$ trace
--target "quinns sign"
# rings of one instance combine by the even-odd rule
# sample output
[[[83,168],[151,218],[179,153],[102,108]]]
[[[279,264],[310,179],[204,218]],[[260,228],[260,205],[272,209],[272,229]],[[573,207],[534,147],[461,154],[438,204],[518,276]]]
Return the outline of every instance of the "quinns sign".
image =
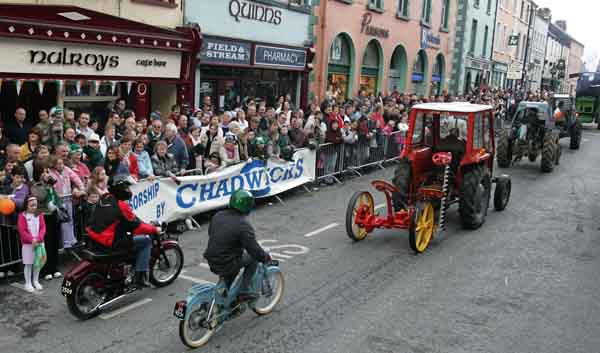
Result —
[[[146,222],[153,221],[168,222],[227,206],[231,194],[236,190],[241,188],[252,191],[256,197],[267,197],[272,196],[314,180],[315,176],[316,152],[308,149],[303,149],[296,151],[291,162],[272,160],[265,161],[255,160],[229,167],[221,171],[203,176],[191,176],[179,178],[181,182],[178,186],[169,179],[162,179],[158,181],[147,181],[141,182],[131,187],[133,194],[130,204],[137,216]]]

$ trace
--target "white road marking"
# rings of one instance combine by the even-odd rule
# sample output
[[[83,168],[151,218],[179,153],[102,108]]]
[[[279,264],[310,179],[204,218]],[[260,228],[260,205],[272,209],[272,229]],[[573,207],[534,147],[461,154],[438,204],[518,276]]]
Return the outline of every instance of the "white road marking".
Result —
[[[25,290],[24,286],[25,285],[18,282],[14,282],[10,284],[11,286],[22,290],[28,293],[33,294],[39,295],[42,294],[43,291],[37,291],[37,290],[33,292],[29,292]]]
[[[150,298],[145,298],[113,311],[108,313],[102,314],[99,317],[104,320],[107,320],[139,307],[152,301],[152,299]]]
[[[288,259],[292,258],[292,256],[279,253],[271,252],[270,251],[270,256],[275,257],[283,258],[284,259]]]
[[[508,286],[508,278],[509,277],[505,276],[505,281],[504,279],[505,285],[506,286]]]
[[[337,227],[340,224],[336,223],[332,223],[328,225],[311,232],[308,233],[303,236],[307,237],[311,237],[327,230]]]
[[[202,279],[200,279],[195,277],[182,274],[180,274],[179,277],[187,280],[193,282],[201,284],[204,284],[213,283]]]

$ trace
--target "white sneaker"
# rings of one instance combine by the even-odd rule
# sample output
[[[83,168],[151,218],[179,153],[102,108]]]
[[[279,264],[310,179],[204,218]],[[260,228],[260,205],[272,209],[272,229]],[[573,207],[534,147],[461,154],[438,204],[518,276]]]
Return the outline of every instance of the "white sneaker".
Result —
[[[52,280],[52,278],[53,278],[51,274],[47,274],[49,275],[44,276],[44,279],[50,281],[48,280]]]
[[[15,275],[15,274],[14,272],[9,270],[8,272],[7,270],[7,277],[11,277]]]
[[[38,282],[37,281],[33,283],[33,287],[37,290],[39,291],[43,290],[43,286]]]
[[[34,287],[30,284],[26,284],[25,286],[24,284],[24,290],[31,293],[35,292],[35,291]]]
[[[4,272],[0,272],[0,279],[2,279],[6,278],[6,273]]]
[[[62,277],[62,274],[61,273],[57,271],[57,273],[56,271],[53,275],[53,278],[58,278]]]

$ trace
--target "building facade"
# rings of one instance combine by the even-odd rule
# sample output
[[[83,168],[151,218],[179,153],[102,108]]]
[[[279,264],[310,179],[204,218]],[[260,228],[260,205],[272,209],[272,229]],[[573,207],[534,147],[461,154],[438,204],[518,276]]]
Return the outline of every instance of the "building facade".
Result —
[[[319,99],[323,99],[327,93],[341,99],[354,97],[361,91],[365,91],[369,94],[386,94],[394,92],[416,93],[421,95],[438,94],[447,88],[451,72],[452,34],[455,18],[455,1],[445,0],[438,1],[428,0],[320,0],[314,11],[316,19],[314,29],[316,52],[314,72],[311,76],[311,90]]]
[[[295,105],[304,106],[307,99],[310,48],[312,44],[309,32],[311,13],[310,3],[303,1],[247,0],[217,0],[213,1],[188,1],[185,8],[185,23],[196,23],[202,28],[203,44],[199,57],[199,64],[196,68],[196,89],[195,104],[199,104],[205,96],[210,96],[214,106],[220,109],[232,109],[250,98],[260,101],[265,101],[272,107],[279,96],[288,94]]]
[[[577,84],[577,78],[570,78],[570,75],[573,74],[579,73],[584,71],[584,63],[583,59],[584,55],[584,45],[571,37],[571,41],[569,51],[569,57],[567,71],[567,75],[566,75],[569,80],[569,92],[571,95],[575,95],[576,88]]]
[[[558,26],[554,23],[550,23],[549,27],[545,63],[542,81],[542,88],[548,90],[556,92],[564,93],[568,92],[569,88],[568,76],[566,72],[569,64],[570,50],[570,37]]]
[[[493,53],[492,57],[493,61],[492,78],[490,84],[491,87],[499,89],[503,89],[506,84],[508,68],[512,62],[512,48],[509,44],[509,38],[512,33],[514,17],[512,11],[514,0],[498,0],[496,16],[496,24],[494,32]]]
[[[119,98],[126,99],[128,107],[134,109],[139,118],[148,118],[151,110],[159,109],[167,114],[173,103],[190,103],[193,96],[193,69],[201,40],[198,28],[175,27],[181,24],[180,5],[175,1],[157,6],[150,1],[131,1],[76,2],[86,4],[93,9],[62,4],[76,1],[23,1],[18,4],[0,4],[0,50],[4,53],[0,70],[0,108],[4,122],[11,124],[16,106],[24,106],[35,121],[39,109],[47,109],[58,104],[76,112],[85,111],[90,113],[93,119],[103,122],[106,118],[113,102]],[[161,27],[123,18],[116,15],[126,12],[133,17],[147,11],[146,23],[154,15],[156,21]],[[160,21],[161,10],[165,12],[164,21]],[[169,29],[162,24],[173,26]],[[119,3],[122,10],[117,11]]]
[[[550,18],[547,11],[541,9],[536,12],[534,23],[531,28],[529,46],[530,53],[528,62],[527,79],[527,89],[533,92],[541,90],[542,84],[542,75],[544,67],[544,63],[546,52],[546,45],[550,20]]]
[[[472,92],[488,86],[490,82],[492,70],[492,47],[497,7],[497,0],[458,0],[456,33],[453,60],[453,69],[452,73],[453,91],[458,94],[463,94]]]

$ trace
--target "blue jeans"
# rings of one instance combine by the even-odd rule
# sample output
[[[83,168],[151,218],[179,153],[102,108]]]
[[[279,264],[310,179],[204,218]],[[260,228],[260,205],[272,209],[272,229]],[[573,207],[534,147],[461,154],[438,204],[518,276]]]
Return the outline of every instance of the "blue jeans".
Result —
[[[146,235],[140,236],[134,236],[133,239],[135,244],[136,250],[136,258],[135,271],[139,272],[141,271],[145,272],[149,271],[149,262],[151,253],[152,245],[152,239]]]

